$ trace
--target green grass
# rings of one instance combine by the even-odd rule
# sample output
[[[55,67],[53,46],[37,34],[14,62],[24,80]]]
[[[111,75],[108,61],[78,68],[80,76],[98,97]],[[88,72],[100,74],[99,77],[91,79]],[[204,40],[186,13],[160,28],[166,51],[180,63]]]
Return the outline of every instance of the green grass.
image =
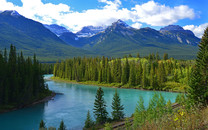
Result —
[[[148,90],[153,90],[150,86],[145,88],[145,89],[140,86],[131,86],[128,84],[122,85],[122,83],[100,83],[97,81],[86,81],[78,82],[74,80],[64,79],[57,77],[53,77],[50,79],[57,81],[70,83],[79,84],[89,85],[98,86],[110,87],[119,88],[135,89]],[[165,87],[160,91],[164,91],[179,92],[185,92],[189,87],[188,85],[180,84],[182,83],[171,82],[168,82],[164,83],[164,85]]]

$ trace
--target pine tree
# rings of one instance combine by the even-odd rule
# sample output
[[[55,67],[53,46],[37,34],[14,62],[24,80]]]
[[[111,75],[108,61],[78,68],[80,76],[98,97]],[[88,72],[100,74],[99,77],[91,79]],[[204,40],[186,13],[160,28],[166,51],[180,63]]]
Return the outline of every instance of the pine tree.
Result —
[[[42,119],[39,125],[39,129],[41,129],[46,128],[45,123]]]
[[[166,53],[164,53],[163,59],[166,60],[168,59],[168,54]]]
[[[66,130],[66,127],[63,120],[60,122],[60,125],[58,129],[59,130]]]
[[[145,122],[146,118],[146,114],[144,105],[144,101],[142,97],[140,95],[140,98],[137,106],[136,107],[134,114],[134,118],[133,123],[134,128],[136,128],[137,130],[138,126],[139,126],[143,125]]]
[[[112,106],[112,111],[113,109],[112,114],[113,120],[119,120],[123,118],[124,118],[124,111],[123,113],[124,108],[122,104],[121,106],[121,103],[119,95],[118,94],[116,89],[113,99]]]
[[[160,94],[159,97],[159,99],[158,99],[156,107],[158,115],[159,116],[163,115],[165,112],[165,108],[166,102],[163,96]]]
[[[131,65],[130,69],[129,80],[129,85],[131,86],[135,86],[136,84],[136,80],[135,67],[135,63],[134,61]]]
[[[150,75],[150,85],[152,88],[156,87],[155,78],[154,74],[155,76],[155,72],[153,63],[152,62],[151,66]]]
[[[106,122],[108,113],[106,110],[106,104],[104,100],[104,93],[101,87],[97,90],[97,91],[94,104],[94,110],[93,108],[95,116],[96,120],[96,121],[98,124],[102,124]]]
[[[158,51],[156,54],[156,59],[157,61],[161,59],[160,58]]]
[[[136,85],[141,85],[142,75],[143,70],[141,62],[137,65],[136,78]]]
[[[166,105],[166,112],[169,114],[171,114],[173,110],[171,101],[169,99]]]
[[[197,104],[201,103],[205,103],[205,96],[204,98],[205,94],[204,89],[201,83],[202,79],[202,76],[199,70],[195,68],[192,73],[190,85],[190,89],[188,91],[188,96],[191,100]]]
[[[137,58],[140,58],[140,54],[138,52],[137,54]]]
[[[141,83],[143,88],[146,88],[147,84],[146,70],[146,64],[144,64],[143,67],[142,75],[142,79]]]
[[[88,109],[87,118],[86,119],[84,128],[87,128],[85,129],[91,128],[94,124],[91,118],[89,110]]]
[[[189,98],[191,98],[196,103],[200,103],[204,104],[208,102],[208,27],[207,27],[204,32],[204,34],[200,42],[199,47],[199,51],[197,55],[196,63],[196,67],[194,68],[193,73],[191,77],[190,87],[189,94]]]
[[[122,68],[122,74],[121,81],[123,85],[127,83],[129,78],[129,72],[130,66],[129,68],[128,58],[126,58],[126,61]]]
[[[132,58],[132,55],[130,53],[128,57],[131,58]]]

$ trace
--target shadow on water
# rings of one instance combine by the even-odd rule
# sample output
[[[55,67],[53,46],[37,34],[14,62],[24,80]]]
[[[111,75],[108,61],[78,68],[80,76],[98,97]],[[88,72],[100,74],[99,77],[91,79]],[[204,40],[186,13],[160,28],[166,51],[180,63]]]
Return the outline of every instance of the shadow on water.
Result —
[[[36,130],[37,130],[39,126],[39,122],[43,119],[44,115],[44,108],[47,103],[43,103],[29,107],[21,109],[6,113],[0,114],[0,129],[5,130],[30,130],[27,128],[30,128]]]

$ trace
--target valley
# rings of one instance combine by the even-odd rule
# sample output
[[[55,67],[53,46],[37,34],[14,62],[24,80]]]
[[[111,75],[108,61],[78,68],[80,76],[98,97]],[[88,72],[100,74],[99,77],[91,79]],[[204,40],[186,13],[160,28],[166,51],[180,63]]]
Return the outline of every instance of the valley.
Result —
[[[107,130],[146,130],[165,129],[169,130],[188,129],[208,129],[208,35],[207,10],[204,10],[206,3],[191,1],[166,1],[146,0],[140,1],[112,0],[66,1],[36,0],[32,1],[24,0],[19,1],[9,0],[2,0],[0,6],[0,129],[5,130],[78,130],[96,130],[100,129]]]

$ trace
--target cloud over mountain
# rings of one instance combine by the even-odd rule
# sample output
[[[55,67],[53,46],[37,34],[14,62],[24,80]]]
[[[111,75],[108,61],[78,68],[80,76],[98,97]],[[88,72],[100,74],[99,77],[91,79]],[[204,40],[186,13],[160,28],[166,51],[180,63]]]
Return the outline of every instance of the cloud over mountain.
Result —
[[[200,38],[201,38],[203,34],[206,27],[208,27],[208,23],[205,23],[198,26],[192,25],[187,25],[182,28],[193,31],[196,36]]]
[[[133,22],[135,27],[140,27],[142,23],[144,23],[153,26],[163,26],[173,24],[182,19],[188,18],[191,19],[195,17],[195,13],[194,10],[186,5],[182,5],[171,7],[152,1],[152,0],[142,4],[136,4],[133,8],[129,9],[123,7],[120,0],[109,1],[111,0],[97,0],[102,3],[106,4],[100,8],[90,9],[84,10],[80,12],[71,10],[71,6],[61,3],[60,4],[44,3],[40,0],[21,0],[23,6],[17,6],[12,3],[5,0],[0,0],[0,10],[17,10],[18,12],[26,17],[33,19],[46,24],[50,24],[55,23],[60,25],[64,25],[73,31],[79,31],[82,27],[90,25],[94,26],[109,25],[118,19],[121,19],[125,21],[129,20]]]

